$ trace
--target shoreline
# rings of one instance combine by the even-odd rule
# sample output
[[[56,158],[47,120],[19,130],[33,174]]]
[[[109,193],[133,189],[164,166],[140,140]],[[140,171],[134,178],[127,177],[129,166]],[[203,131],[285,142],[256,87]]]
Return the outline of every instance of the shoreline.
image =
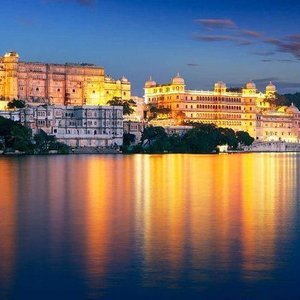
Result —
[[[294,154],[300,153],[300,151],[295,151],[292,150],[288,151],[232,151],[216,153],[174,153],[170,152],[166,153],[165,152],[159,153],[125,153],[116,151],[96,152],[91,152],[69,153],[42,153],[38,154],[22,153],[16,153],[12,152],[6,153],[0,153],[0,157],[9,157],[32,156],[68,156],[75,155],[73,156],[88,155],[122,155],[126,156],[137,155],[188,155],[223,155],[246,154],[253,154],[260,153],[265,154],[292,153],[296,153]]]

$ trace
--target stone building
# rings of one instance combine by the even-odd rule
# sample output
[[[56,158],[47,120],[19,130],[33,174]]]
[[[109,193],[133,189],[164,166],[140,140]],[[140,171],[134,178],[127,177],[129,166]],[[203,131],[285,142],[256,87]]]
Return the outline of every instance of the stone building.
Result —
[[[41,129],[48,134],[56,136],[57,140],[66,144],[72,147],[99,147],[104,148],[108,147],[121,146],[123,143],[123,108],[111,106],[74,106],[52,105],[32,105],[14,111],[10,110],[0,111],[0,116],[16,121],[32,129],[33,133],[37,133]]]
[[[153,106],[157,108],[166,108],[170,109],[170,114],[164,117],[152,121],[153,125],[169,126],[180,124],[184,121],[211,123],[221,127],[226,127],[231,128],[236,131],[247,131],[254,139],[266,141],[277,138],[278,140],[299,142],[300,113],[295,106],[287,107],[276,107],[274,103],[276,92],[276,88],[271,82],[266,88],[265,94],[257,91],[255,83],[251,81],[246,84],[244,88],[237,92],[232,92],[226,88],[226,84],[220,81],[214,84],[214,91],[191,90],[187,90],[185,84],[185,80],[177,74],[168,84],[158,84],[151,78],[145,83],[144,92],[145,101],[149,107]]]
[[[278,141],[295,142],[299,142],[300,136],[299,137],[300,117],[300,112],[297,107],[296,108],[292,102],[291,106],[283,106],[263,111],[257,114],[257,124],[256,122],[257,130],[257,136],[259,140],[268,141]]]
[[[14,52],[9,52],[0,58],[0,99],[6,100],[21,99],[30,102],[41,102],[50,104],[69,105],[104,105],[114,97],[120,97],[125,100],[131,99],[131,83],[123,76],[120,80],[115,80],[111,77],[105,74],[104,68],[89,64],[55,64],[28,62],[20,62],[18,53]]]

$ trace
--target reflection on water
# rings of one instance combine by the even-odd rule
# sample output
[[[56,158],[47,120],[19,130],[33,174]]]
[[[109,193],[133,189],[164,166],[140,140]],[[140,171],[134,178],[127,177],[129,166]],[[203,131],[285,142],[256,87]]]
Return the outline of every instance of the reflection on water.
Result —
[[[0,298],[6,297],[8,293],[12,286],[13,275],[15,264],[16,233],[16,195],[15,191],[16,187],[11,180],[10,176],[10,172],[16,167],[5,161],[0,163],[0,192],[1,197],[0,202]]]
[[[298,254],[299,240],[297,233],[299,229],[299,174],[298,167],[300,156],[295,154],[246,154],[242,155],[200,155],[71,156],[0,158],[0,187],[1,191],[0,212],[0,295],[21,300],[24,293],[31,295],[31,299],[39,299],[41,292],[49,292],[49,299],[64,299],[69,296],[73,299],[115,297],[129,293],[142,297],[187,295],[202,294],[205,298],[213,297],[217,298],[221,290],[224,297],[245,297],[258,299],[263,289],[270,289],[274,298],[284,290],[278,283],[287,288],[294,288],[299,274],[300,258]]]

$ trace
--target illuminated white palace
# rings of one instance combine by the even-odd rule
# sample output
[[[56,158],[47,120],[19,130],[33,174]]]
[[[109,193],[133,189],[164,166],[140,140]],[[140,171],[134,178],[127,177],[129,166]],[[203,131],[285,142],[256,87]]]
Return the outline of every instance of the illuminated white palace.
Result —
[[[289,107],[284,106],[276,107],[274,103],[276,92],[276,88],[271,82],[266,88],[265,94],[257,91],[255,83],[251,81],[239,92],[229,92],[225,83],[220,81],[214,84],[214,91],[186,90],[185,81],[178,73],[168,84],[158,84],[151,78],[145,83],[144,94],[145,101],[149,106],[153,106],[159,108],[170,108],[170,114],[154,121],[156,125],[166,125],[179,124],[183,121],[189,121],[207,123],[212,123],[220,127],[226,127],[231,128],[236,131],[246,131],[253,137],[258,140],[267,141],[276,141],[299,142],[300,111],[293,104]]]

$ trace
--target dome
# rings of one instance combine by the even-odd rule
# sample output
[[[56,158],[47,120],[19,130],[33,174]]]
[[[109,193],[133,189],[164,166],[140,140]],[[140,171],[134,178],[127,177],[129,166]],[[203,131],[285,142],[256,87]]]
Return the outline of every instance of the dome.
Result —
[[[266,91],[269,92],[276,92],[276,87],[270,80],[270,82],[266,87]]]
[[[247,83],[246,86],[247,89],[256,89],[256,86],[254,82],[252,81],[251,81]]]
[[[298,114],[300,113],[299,109],[292,103],[287,109],[286,111],[287,113]]]
[[[109,82],[112,81],[112,77],[108,76],[105,76],[105,81]]]
[[[181,75],[178,73],[172,80],[172,84],[183,85],[185,84],[185,82],[183,78],[179,76]]]
[[[226,84],[223,82],[221,81],[219,81],[215,83],[214,87],[215,89],[219,89],[226,88]]]
[[[130,81],[124,76],[122,76],[121,81],[123,83],[127,83]]]
[[[146,81],[145,86],[147,88],[151,87],[156,86],[156,82],[153,80],[152,79],[151,75],[148,81]]]
[[[19,56],[17,52],[13,51],[11,52],[5,53],[4,57],[7,57],[5,58],[10,57],[14,57],[19,58]]]

